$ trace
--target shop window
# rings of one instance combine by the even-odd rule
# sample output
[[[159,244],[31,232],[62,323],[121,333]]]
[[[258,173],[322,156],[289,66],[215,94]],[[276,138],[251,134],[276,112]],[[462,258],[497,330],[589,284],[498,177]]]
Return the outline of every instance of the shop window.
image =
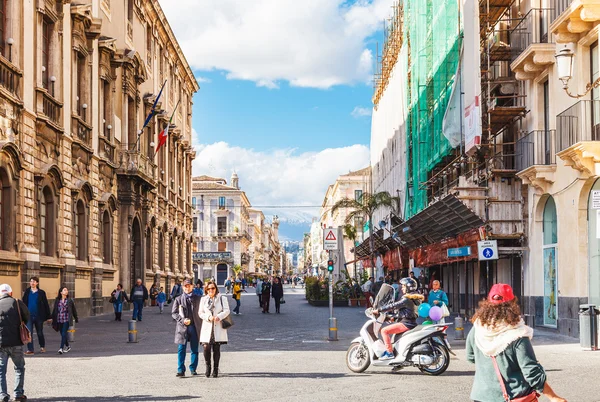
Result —
[[[56,221],[55,210],[54,193],[47,185],[43,190],[40,202],[40,251],[42,255],[51,256],[55,256],[55,252],[56,244],[55,239],[56,233]]]
[[[5,250],[12,250],[12,240],[15,229],[14,224],[14,218],[12,212],[12,202],[11,197],[12,187],[5,169],[0,169],[0,249]]]
[[[110,213],[106,210],[103,215],[102,224],[102,239],[103,243],[102,247],[103,255],[103,263],[108,264],[112,264],[112,225]]]
[[[544,325],[553,327],[557,327],[558,309],[557,304],[558,300],[557,271],[557,214],[556,205],[553,198],[549,197],[544,207],[543,216],[543,257],[544,293],[543,302],[544,309],[543,313]]]

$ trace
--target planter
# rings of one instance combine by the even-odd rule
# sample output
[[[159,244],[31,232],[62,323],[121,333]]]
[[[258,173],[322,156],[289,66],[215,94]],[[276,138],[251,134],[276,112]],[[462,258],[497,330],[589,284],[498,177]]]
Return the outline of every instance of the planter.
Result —
[[[366,298],[353,298],[349,299],[351,304],[349,305],[351,306],[362,307],[366,307]]]
[[[327,300],[308,300],[308,303],[313,306],[320,307],[328,307],[329,305],[329,301]],[[333,304],[335,308],[336,307],[347,307],[348,305],[348,301],[344,300],[335,300]]]

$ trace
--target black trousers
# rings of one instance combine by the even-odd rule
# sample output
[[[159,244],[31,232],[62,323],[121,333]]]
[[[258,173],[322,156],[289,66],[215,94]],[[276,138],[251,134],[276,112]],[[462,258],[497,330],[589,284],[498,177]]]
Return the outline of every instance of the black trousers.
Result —
[[[219,367],[220,355],[220,343],[203,343],[203,353],[206,365],[209,366],[211,365],[211,353],[213,359],[214,367],[217,368]]]

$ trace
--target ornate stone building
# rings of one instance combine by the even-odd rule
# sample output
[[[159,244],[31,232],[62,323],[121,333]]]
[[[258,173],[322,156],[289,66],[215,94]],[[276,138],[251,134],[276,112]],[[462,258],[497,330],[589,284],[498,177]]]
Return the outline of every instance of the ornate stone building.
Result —
[[[52,297],[64,283],[75,298],[81,315],[101,313],[109,308],[108,298],[118,282],[127,289],[138,276],[149,284],[158,279],[168,286],[177,277],[191,277],[191,166],[195,155],[191,146],[192,95],[199,89],[193,74],[157,1],[145,0],[38,0],[34,1],[2,0],[0,4],[0,208],[0,281],[10,283],[17,295],[24,289],[30,276],[38,275],[42,286]],[[158,135],[176,108],[167,143],[155,156]],[[161,111],[141,130],[164,81],[166,85],[156,108]]]

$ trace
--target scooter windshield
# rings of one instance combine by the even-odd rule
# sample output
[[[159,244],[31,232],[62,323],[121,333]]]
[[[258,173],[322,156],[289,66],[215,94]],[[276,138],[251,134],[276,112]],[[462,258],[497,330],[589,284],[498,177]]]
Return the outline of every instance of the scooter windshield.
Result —
[[[389,285],[384,283],[381,287],[374,301],[373,305],[374,309],[379,309],[389,305],[394,302],[394,298],[395,292],[393,287]]]

